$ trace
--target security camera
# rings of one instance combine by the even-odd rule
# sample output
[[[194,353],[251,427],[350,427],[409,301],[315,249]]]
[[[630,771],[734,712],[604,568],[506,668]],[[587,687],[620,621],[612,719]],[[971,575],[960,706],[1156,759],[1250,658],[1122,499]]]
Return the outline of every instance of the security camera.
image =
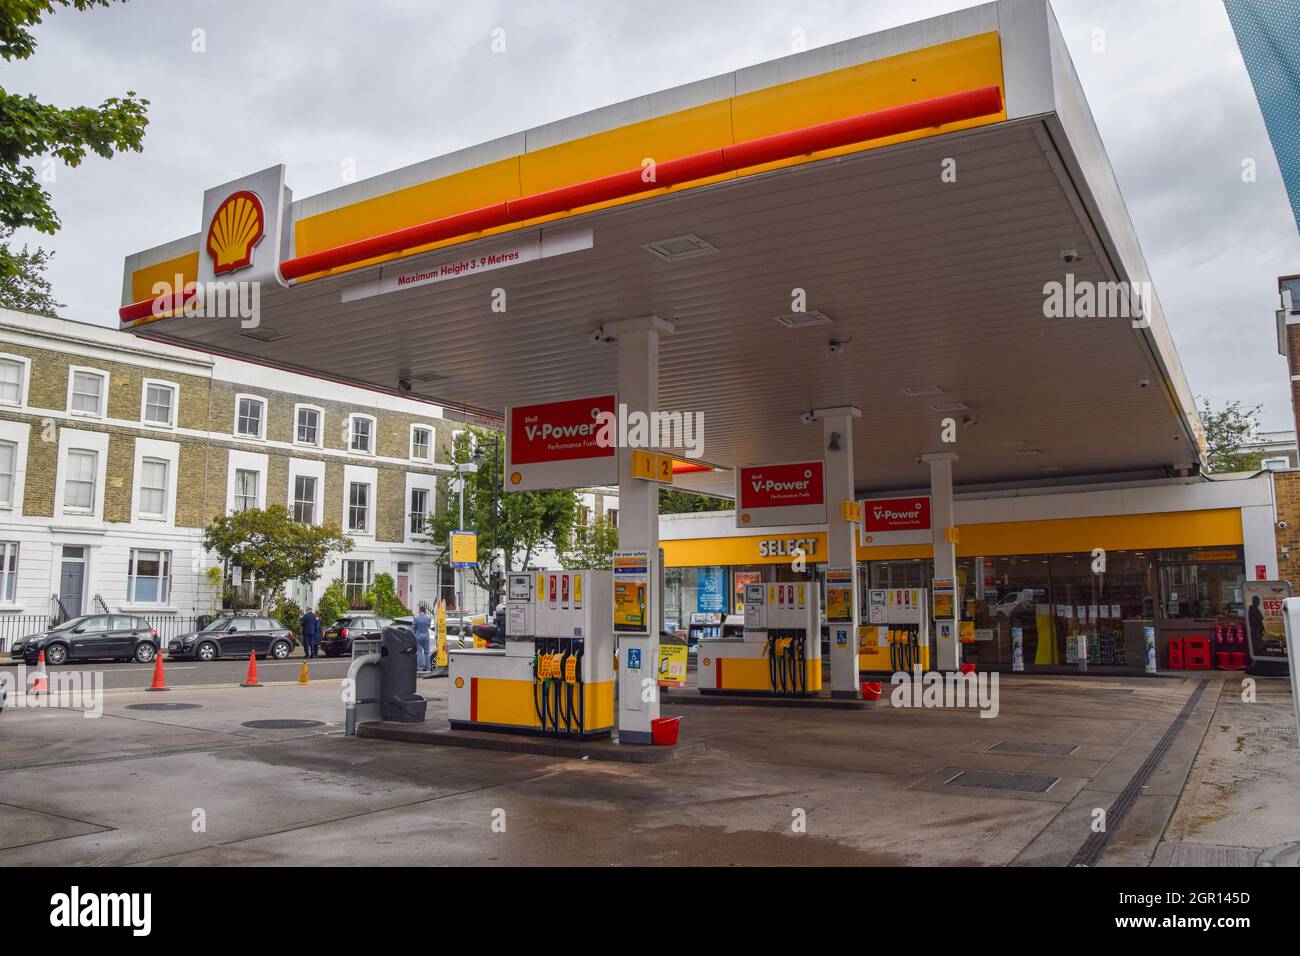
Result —
[[[595,328],[591,334],[590,340],[593,344],[602,345],[612,344],[616,341],[615,337],[607,334],[602,326]]]
[[[1287,522],[1284,520],[1279,520],[1277,523],[1277,528],[1280,530],[1285,530],[1287,527]]]
[[[1149,388],[1151,383],[1149,379],[1142,379],[1138,381],[1138,387],[1141,389],[1145,389]]]
[[[405,378],[400,378],[397,383],[397,390],[399,394],[406,395],[412,391],[412,384],[410,380]]]
[[[847,339],[832,338],[828,341],[827,348],[827,355],[834,356],[841,354],[845,347],[852,340],[851,337]]]
[[[1060,254],[1063,262],[1067,264],[1073,264],[1081,260],[1081,256],[1077,250],[1073,249],[1065,249],[1067,250],[1062,250]]]

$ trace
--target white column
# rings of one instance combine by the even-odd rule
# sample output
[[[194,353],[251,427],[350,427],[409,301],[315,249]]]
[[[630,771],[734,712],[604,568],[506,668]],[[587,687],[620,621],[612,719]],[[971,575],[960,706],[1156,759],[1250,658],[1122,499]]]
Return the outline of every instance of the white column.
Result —
[[[860,698],[858,644],[859,606],[860,598],[856,568],[858,524],[842,520],[841,501],[856,501],[853,456],[853,423],[862,413],[853,406],[820,411],[823,423],[828,535],[827,568],[847,568],[852,570],[852,621],[830,624],[829,645],[831,672],[831,693],[834,698]]]
[[[619,448],[619,549],[645,550],[649,556],[649,605],[646,610],[649,636],[618,635],[619,698],[617,727],[621,744],[650,744],[651,722],[660,715],[657,679],[658,629],[662,596],[659,585],[658,483],[632,477],[632,448]],[[604,331],[617,339],[619,376],[618,397],[629,413],[639,411],[649,415],[657,410],[659,334],[673,331],[673,325],[655,315],[605,324]],[[639,670],[628,666],[639,657]]]
[[[955,452],[922,455],[922,461],[929,462],[931,483],[931,517],[935,580],[950,580],[954,589],[951,615],[943,619],[935,617],[935,634],[936,659],[931,665],[940,671],[956,671],[960,664],[960,643],[957,623],[960,618],[960,594],[957,586],[956,563],[956,544],[949,540],[948,531],[955,527],[952,491],[953,487],[952,468],[958,457]]]

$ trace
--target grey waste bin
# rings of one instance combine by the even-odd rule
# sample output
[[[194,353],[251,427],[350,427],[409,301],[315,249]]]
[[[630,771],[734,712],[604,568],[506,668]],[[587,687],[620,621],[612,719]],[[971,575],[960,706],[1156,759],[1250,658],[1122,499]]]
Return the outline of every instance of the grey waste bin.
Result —
[[[416,692],[416,641],[412,630],[404,626],[387,626],[382,631],[380,654],[380,719],[404,722],[420,722],[426,719],[427,700]]]

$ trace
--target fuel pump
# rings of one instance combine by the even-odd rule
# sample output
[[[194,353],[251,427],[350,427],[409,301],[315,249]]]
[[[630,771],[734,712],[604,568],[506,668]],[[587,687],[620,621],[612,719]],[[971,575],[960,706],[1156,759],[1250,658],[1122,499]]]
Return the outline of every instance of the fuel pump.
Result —
[[[506,648],[453,651],[448,674],[451,678],[449,715],[452,726],[462,729],[507,729],[554,735],[585,736],[609,734],[614,724],[614,695],[612,607],[606,598],[612,587],[611,571],[556,570],[508,574],[506,599]]]
[[[894,588],[890,589],[873,589],[868,592],[868,623],[865,629],[874,631],[875,641],[860,643],[860,670],[870,672],[912,672],[917,668],[928,669],[930,658],[929,607],[928,590],[919,588]]]
[[[700,641],[697,655],[699,663],[699,688],[701,693],[741,693],[796,697],[819,694],[821,689],[820,603],[818,589],[811,583],[801,581],[746,585],[744,596],[745,625],[742,638],[707,638]]]

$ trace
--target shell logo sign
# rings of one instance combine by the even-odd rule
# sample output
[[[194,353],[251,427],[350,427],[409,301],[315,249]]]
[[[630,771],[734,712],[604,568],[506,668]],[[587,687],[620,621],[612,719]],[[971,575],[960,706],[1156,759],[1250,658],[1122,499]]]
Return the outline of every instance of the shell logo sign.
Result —
[[[252,191],[242,190],[230,195],[219,205],[210,222],[206,240],[206,248],[213,261],[213,274],[219,275],[243,269],[252,264],[254,249],[266,235],[266,218],[262,200]]]

